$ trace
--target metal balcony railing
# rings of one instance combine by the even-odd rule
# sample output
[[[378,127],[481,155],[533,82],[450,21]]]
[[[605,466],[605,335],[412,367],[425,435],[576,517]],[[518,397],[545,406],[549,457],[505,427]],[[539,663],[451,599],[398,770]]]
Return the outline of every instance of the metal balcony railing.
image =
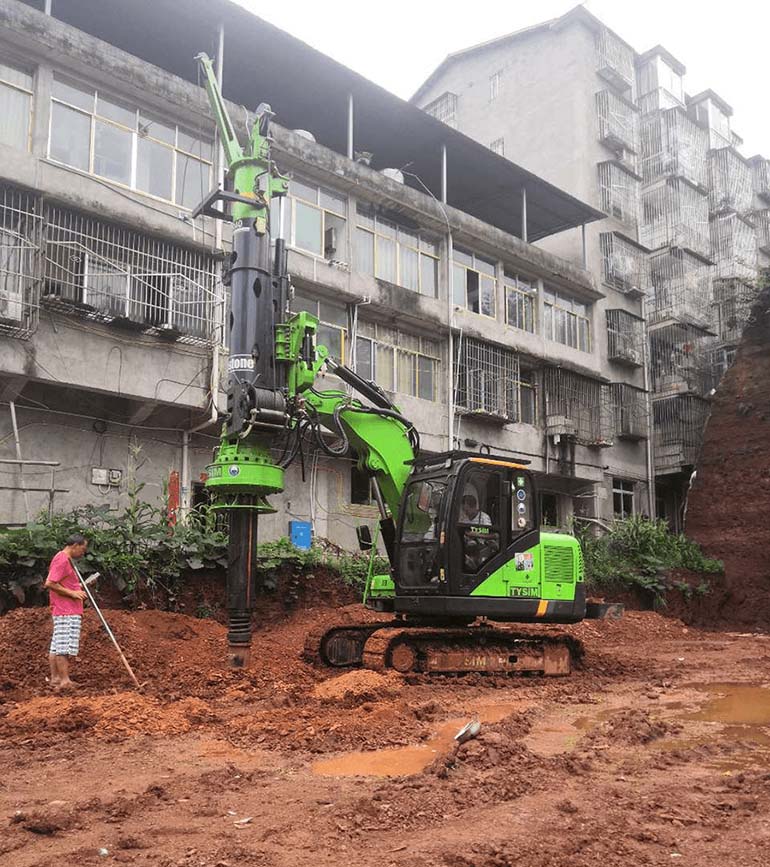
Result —
[[[640,158],[642,179],[645,184],[651,184],[666,178],[681,177],[702,190],[708,189],[708,132],[691,119],[681,107],[646,115],[640,123]]]
[[[711,239],[709,227],[709,208],[708,197],[681,178],[672,178],[645,189],[642,193],[642,214],[640,232],[640,242],[652,251],[662,247],[674,247],[686,249],[707,258],[711,251]]]
[[[770,209],[765,209],[757,211],[752,215],[752,219],[755,225],[757,234],[757,243],[758,249],[766,255],[770,256]]]
[[[650,278],[648,254],[649,251],[627,238],[617,233],[609,232],[600,234],[600,247],[602,254],[604,283],[626,294],[639,296],[647,293],[650,287]]]
[[[710,186],[709,197],[711,214],[718,214],[732,211],[744,216],[752,209],[754,193],[752,181],[752,173],[750,165],[733,148],[723,148],[709,152],[709,170]]]
[[[609,386],[611,399],[614,424],[614,433],[617,438],[635,440],[646,439],[648,435],[647,426],[647,408],[645,391],[625,383],[613,383]]]
[[[717,280],[714,284],[713,321],[718,340],[721,345],[737,345],[741,338],[745,327],[748,322],[752,307],[758,296],[758,289],[754,283],[749,283],[739,280]]]
[[[635,234],[639,221],[639,183],[638,178],[616,162],[612,161],[598,163],[598,169],[601,204],[602,210],[627,226],[630,234]]]
[[[638,150],[638,109],[631,103],[614,92],[609,90],[604,90],[596,93],[596,104],[600,141],[620,154],[628,150],[635,154]]]
[[[98,320],[188,343],[208,344],[219,337],[213,331],[214,307],[218,303],[216,262],[210,255],[151,237],[65,209],[50,205],[45,208],[46,239],[43,300],[48,304]]]
[[[39,293],[42,270],[42,200],[40,196],[8,186],[1,186],[0,191],[0,335],[25,339],[31,335],[37,325],[39,313]]]
[[[696,464],[703,440],[703,434],[709,411],[709,402],[694,395],[679,395],[653,401],[654,437],[654,456],[655,470],[657,474],[670,474],[679,472]]]
[[[635,60],[633,50],[608,28],[602,27],[596,35],[597,72],[621,90],[632,89],[635,73]]]
[[[710,312],[713,299],[712,290],[712,268],[707,262],[683,249],[665,249],[651,255],[650,262],[652,289],[652,298],[647,309],[648,320],[652,325],[670,321],[683,322],[705,330],[711,325]]]
[[[759,157],[751,161],[751,166],[754,192],[766,202],[770,202],[770,160]]]
[[[709,388],[709,362],[708,353],[715,341],[714,337],[688,324],[680,323],[672,323],[650,329],[650,362],[652,391],[657,395],[668,394],[690,393],[705,396]]]
[[[643,366],[644,361],[643,347],[644,337],[643,320],[633,314],[621,309],[611,309],[606,311],[607,319],[608,349],[608,360],[633,367]]]
[[[716,215],[711,221],[711,257],[715,264],[714,277],[720,279],[735,279],[750,281],[757,277],[757,235],[755,227],[735,213]]]

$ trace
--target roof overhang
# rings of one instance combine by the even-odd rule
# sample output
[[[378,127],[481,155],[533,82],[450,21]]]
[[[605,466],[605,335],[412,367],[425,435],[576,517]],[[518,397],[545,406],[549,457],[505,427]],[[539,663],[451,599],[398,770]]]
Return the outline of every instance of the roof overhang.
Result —
[[[526,188],[527,238],[532,241],[606,217],[600,212],[418,109],[284,31],[254,15],[231,0],[157,0],[132,6],[131,14],[116,19],[112,5],[99,0],[70,0],[53,6],[56,18],[177,76],[195,82],[199,79],[194,56],[203,49],[214,55],[220,23],[226,31],[223,93],[230,100],[253,109],[261,102],[270,103],[281,126],[309,130],[321,144],[343,155],[347,150],[348,98],[353,96],[355,149],[373,153],[372,167],[405,169],[407,184],[440,199],[442,186],[442,150],[447,150],[447,203],[514,236],[522,237],[523,192]],[[40,7],[34,0],[26,5]]]

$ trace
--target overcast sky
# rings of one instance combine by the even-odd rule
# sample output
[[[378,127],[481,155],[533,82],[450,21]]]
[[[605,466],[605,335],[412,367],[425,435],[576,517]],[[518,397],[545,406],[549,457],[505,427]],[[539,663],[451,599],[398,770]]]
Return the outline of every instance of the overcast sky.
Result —
[[[406,100],[447,54],[565,13],[576,4],[567,0],[482,0],[453,4],[431,0],[390,0],[384,4],[356,0],[287,0],[269,5],[262,0],[236,0],[244,6]],[[744,156],[761,152],[770,158],[770,4],[765,0],[731,0],[719,3],[688,0],[590,0],[584,5],[640,52],[661,43],[688,67],[684,85],[691,94],[710,87],[734,108],[733,129],[745,139]]]

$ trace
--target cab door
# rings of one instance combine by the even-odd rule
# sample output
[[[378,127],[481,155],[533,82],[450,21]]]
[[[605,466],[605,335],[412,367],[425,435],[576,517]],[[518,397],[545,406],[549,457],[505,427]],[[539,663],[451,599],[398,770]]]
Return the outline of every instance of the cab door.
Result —
[[[447,478],[443,476],[412,481],[405,491],[399,521],[396,581],[399,593],[407,595],[444,594],[446,590],[444,562],[444,551]]]
[[[495,568],[507,546],[509,528],[511,521],[511,490],[507,468],[470,462],[462,468],[455,485],[452,506],[449,522],[450,543],[449,550],[449,593],[454,596],[468,596]]]

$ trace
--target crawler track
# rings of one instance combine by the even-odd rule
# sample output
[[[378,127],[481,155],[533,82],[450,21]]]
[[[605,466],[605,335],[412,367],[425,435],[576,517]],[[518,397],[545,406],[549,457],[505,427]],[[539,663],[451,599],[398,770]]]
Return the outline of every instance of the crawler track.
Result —
[[[409,626],[397,621],[383,623],[355,624],[318,629],[309,635],[305,644],[304,657],[308,661],[336,667],[362,666],[377,671],[393,669],[402,673],[459,674],[475,672],[500,674],[528,673],[555,676],[570,674],[573,662],[582,656],[582,644],[566,634],[539,635],[486,626],[467,627]]]

